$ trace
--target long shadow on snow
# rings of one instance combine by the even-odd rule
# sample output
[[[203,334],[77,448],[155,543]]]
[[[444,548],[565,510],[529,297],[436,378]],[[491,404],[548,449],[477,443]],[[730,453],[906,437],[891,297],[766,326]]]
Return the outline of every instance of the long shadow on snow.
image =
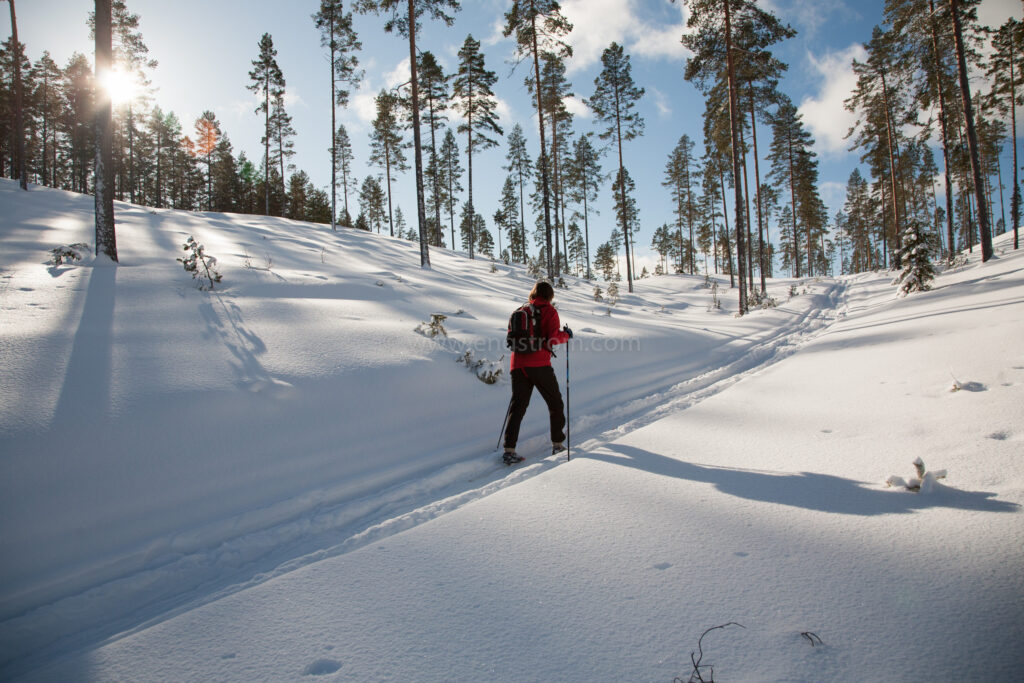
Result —
[[[874,489],[862,482],[824,474],[809,472],[787,474],[699,465],[671,458],[635,447],[612,443],[584,457],[622,466],[631,467],[657,475],[710,484],[723,493],[745,499],[831,513],[866,516],[909,513],[922,509],[943,507],[986,512],[1017,512],[1020,506],[1010,502],[994,500],[995,493],[963,491],[946,486],[939,486],[932,492],[926,495]]]

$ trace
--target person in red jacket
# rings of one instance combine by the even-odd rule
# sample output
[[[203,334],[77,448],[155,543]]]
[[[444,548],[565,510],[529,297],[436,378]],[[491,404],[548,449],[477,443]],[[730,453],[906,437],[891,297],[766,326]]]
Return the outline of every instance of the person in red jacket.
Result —
[[[572,336],[571,330],[567,327],[560,329],[560,322],[557,310],[551,304],[555,292],[549,283],[540,280],[530,292],[530,303],[540,309],[540,323],[542,336],[547,340],[545,347],[537,351],[525,353],[512,352],[511,360],[512,398],[508,422],[504,435],[504,462],[509,465],[524,460],[515,451],[522,419],[526,413],[534,387],[546,402],[549,411],[552,446],[552,454],[564,450],[566,420],[562,397],[551,362],[551,347],[567,343]]]

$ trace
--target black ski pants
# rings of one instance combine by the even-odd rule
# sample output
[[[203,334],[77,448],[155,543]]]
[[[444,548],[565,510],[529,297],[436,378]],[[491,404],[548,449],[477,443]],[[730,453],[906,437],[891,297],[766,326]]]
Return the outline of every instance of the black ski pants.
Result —
[[[509,419],[504,438],[504,448],[515,448],[518,440],[521,422],[527,410],[534,387],[546,402],[549,411],[552,442],[561,443],[566,439],[564,431],[566,422],[563,401],[554,371],[551,366],[518,368],[511,372],[512,388],[512,399]]]

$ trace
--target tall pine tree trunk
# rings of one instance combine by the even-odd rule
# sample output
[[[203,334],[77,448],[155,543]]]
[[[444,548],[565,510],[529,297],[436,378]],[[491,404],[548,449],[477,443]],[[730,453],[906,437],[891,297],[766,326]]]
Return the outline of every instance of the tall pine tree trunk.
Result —
[[[887,82],[884,73],[879,73],[883,90],[883,104],[885,111],[886,128],[892,199],[892,206],[894,225],[894,234],[896,245],[900,241],[901,225],[897,192],[897,178],[895,158],[897,153],[895,149],[895,134],[891,120]],[[886,250],[891,246],[886,243]],[[898,267],[901,264],[893,264]]]
[[[269,195],[270,191],[269,178],[269,166],[270,128],[269,117],[270,107],[269,103],[270,95],[270,79],[269,72],[265,79],[264,85],[265,89],[265,178],[264,186],[265,192],[265,215],[270,216],[269,203]]]
[[[118,261],[113,205],[112,120],[112,103],[108,93],[102,93],[96,103],[95,202],[95,252],[97,256],[104,254],[113,261]],[[112,64],[111,0],[95,0],[95,65],[97,82],[104,83],[108,78]]]
[[[544,220],[546,244],[546,252],[548,276],[553,284],[555,277],[555,272],[552,255],[552,247],[549,190],[549,183],[547,171],[547,165],[545,131],[539,62],[539,50],[537,38],[536,19],[536,13],[532,12],[531,20],[532,34],[532,48],[535,76],[535,85],[539,123],[539,132],[541,147],[541,155],[539,161],[541,166],[542,184],[542,199],[544,211]],[[632,291],[631,282],[629,291]]]
[[[755,201],[755,211],[758,223],[758,247],[760,282],[761,288],[760,292],[762,297],[766,295],[765,255],[763,222],[761,205],[762,197],[759,169],[758,148],[757,144],[756,131],[755,102],[752,94],[750,108],[752,132],[756,190]]]
[[[993,249],[988,208],[984,195],[980,157],[980,149],[975,126],[963,41],[958,0],[949,0],[952,17],[954,38],[958,67],[961,96],[965,118],[978,215],[982,253],[982,262],[987,262],[993,255]]]
[[[414,168],[416,184],[418,225],[419,231],[421,268],[430,268],[428,236],[423,183],[422,150],[419,110],[419,92],[417,68],[416,37],[416,20],[414,8],[414,0],[408,0],[408,22],[410,57],[412,105],[414,146]]]
[[[337,231],[336,216],[337,216],[336,205],[337,161],[336,139],[337,135],[336,120],[336,80],[335,76],[336,62],[336,47],[334,35],[335,24],[334,11],[334,6],[330,4],[329,30],[331,98],[331,207],[331,224],[332,230]]]
[[[18,36],[16,16],[15,0],[7,0],[10,4],[10,16],[11,20],[13,53],[12,57],[14,68],[14,125],[15,151],[17,158],[17,171],[20,181],[21,189],[27,191],[27,166],[25,157],[23,99],[23,88],[21,72],[22,51]]]
[[[732,168],[734,183],[737,262],[739,286],[739,315],[747,313],[747,296],[745,278],[744,247],[744,219],[743,210],[744,204],[742,187],[740,181],[741,170],[739,129],[736,80],[732,54],[731,16],[729,0],[725,0],[723,4],[725,11],[725,30],[727,73],[728,79]]]
[[[935,86],[939,105],[940,123],[944,164],[945,195],[946,209],[948,252],[948,261],[952,262],[955,251],[954,218],[954,202],[950,166],[949,141],[944,91],[940,67],[940,55],[936,25],[934,0],[929,0],[930,10],[932,16],[931,31]]]
[[[790,136],[788,142],[788,153],[790,183],[792,222],[792,235],[793,241],[792,245],[794,262],[794,278],[800,278],[800,260],[798,244],[798,229],[797,212],[795,194],[795,178],[793,142]]]
[[[730,231],[728,217],[726,187],[724,181],[724,173],[719,166],[719,171],[721,194],[721,198],[723,209],[723,216],[725,227],[725,249],[728,261],[728,267],[730,278],[730,288],[736,287],[735,276],[735,268],[733,267],[732,250],[728,237]]]
[[[1010,56],[1009,65],[1010,69],[1011,113],[1011,129],[1012,133],[1011,142],[1013,150],[1013,170],[1012,174],[1013,188],[1011,195],[1011,220],[1013,224],[1014,240],[1014,249],[1019,249],[1019,231],[1021,196],[1018,181],[1018,167],[1016,124],[1016,104],[1015,59],[1014,42],[1011,35],[1010,46]]]

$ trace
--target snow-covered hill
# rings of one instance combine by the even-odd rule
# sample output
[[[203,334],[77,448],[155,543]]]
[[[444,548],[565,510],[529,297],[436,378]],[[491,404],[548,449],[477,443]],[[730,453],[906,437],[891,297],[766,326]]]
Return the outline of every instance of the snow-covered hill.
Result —
[[[1022,417],[1024,413],[1024,259],[998,242],[999,259],[943,274],[929,293],[898,300],[886,274],[771,284],[780,307],[737,318],[727,280],[720,281],[724,309],[715,312],[703,278],[666,277],[643,280],[613,308],[594,301],[592,284],[571,279],[555,300],[563,319],[578,332],[570,351],[573,462],[546,457],[546,415],[538,399],[527,416],[519,449],[529,460],[513,471],[498,465],[495,444],[509,397],[507,378],[485,385],[457,357],[502,363],[504,323],[533,283],[525,270],[433,249],[431,270],[420,269],[416,246],[389,238],[270,218],[117,206],[120,265],[47,266],[48,248],[92,240],[92,198],[38,188],[25,195],[7,180],[0,183],[0,535],[0,673],[35,680],[288,680],[323,674],[346,680],[668,680],[691,675],[690,653],[706,628],[733,621],[744,625],[711,632],[702,643],[717,680],[1015,680],[1024,618]],[[176,259],[190,234],[218,259],[223,280],[212,293],[199,291]],[[884,486],[890,474],[911,478],[915,456],[949,473],[932,491],[917,494]],[[431,340],[415,330],[433,314],[446,314],[447,339]],[[565,356],[554,363],[564,386]]]

